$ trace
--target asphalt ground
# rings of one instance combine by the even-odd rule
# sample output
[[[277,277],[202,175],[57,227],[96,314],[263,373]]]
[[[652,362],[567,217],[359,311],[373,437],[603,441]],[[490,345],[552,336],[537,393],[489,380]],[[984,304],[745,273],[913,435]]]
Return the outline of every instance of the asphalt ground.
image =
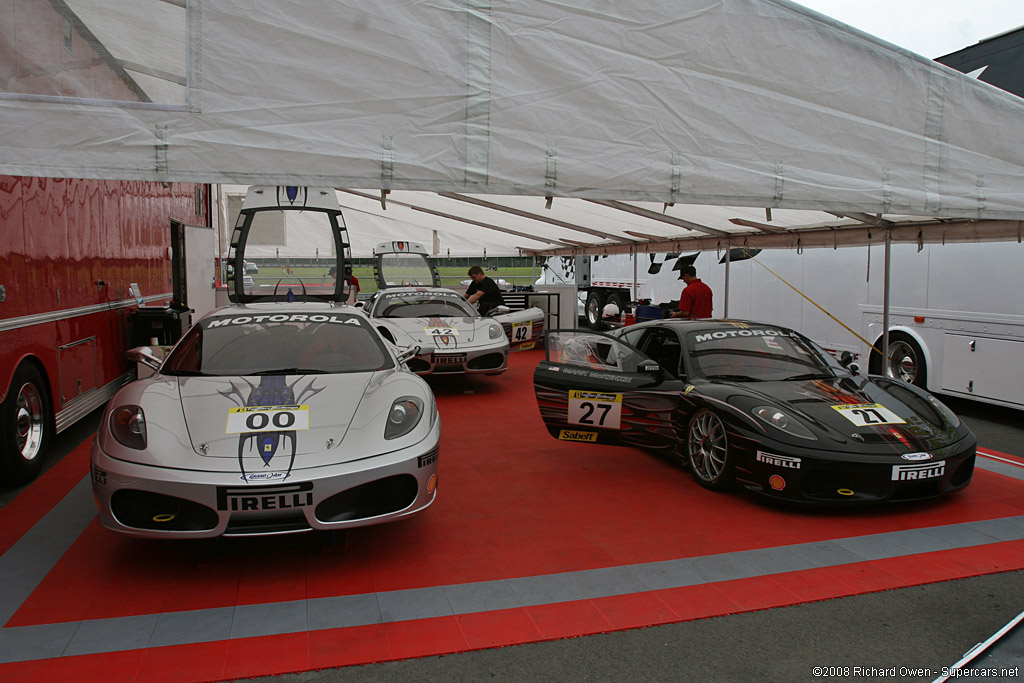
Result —
[[[1014,571],[804,604],[646,628],[433,657],[251,679],[300,682],[497,681],[730,681],[933,680],[977,643],[982,642],[1024,610],[1024,572]],[[1024,412],[985,404],[946,398],[947,402],[974,431],[982,447],[1024,457]],[[83,441],[92,437],[101,414],[97,411],[58,437],[47,463],[50,467]],[[22,489],[1,489],[0,507],[13,499]],[[984,680],[1021,680],[1017,675]]]

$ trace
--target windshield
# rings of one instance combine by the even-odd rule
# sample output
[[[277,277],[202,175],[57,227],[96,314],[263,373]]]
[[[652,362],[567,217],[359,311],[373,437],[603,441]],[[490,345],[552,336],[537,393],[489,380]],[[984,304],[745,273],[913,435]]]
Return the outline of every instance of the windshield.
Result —
[[[436,285],[430,263],[426,255],[418,253],[390,253],[378,255],[377,260],[380,278],[383,286],[397,286],[414,285],[429,286]]]
[[[416,318],[437,316],[442,317],[478,317],[478,312],[460,295],[454,292],[401,292],[384,294],[376,304],[374,316],[385,318]]]
[[[734,330],[717,329],[689,332],[687,337],[693,374],[706,378],[742,381],[767,381],[828,378],[835,377],[833,367],[817,348],[797,333],[780,329],[747,327]]]
[[[359,317],[334,312],[322,314],[305,314],[293,313],[270,315],[238,314],[208,318],[195,325],[175,348],[161,369],[161,374],[231,376],[270,374],[328,374],[371,371],[393,367],[393,362],[376,333]]]

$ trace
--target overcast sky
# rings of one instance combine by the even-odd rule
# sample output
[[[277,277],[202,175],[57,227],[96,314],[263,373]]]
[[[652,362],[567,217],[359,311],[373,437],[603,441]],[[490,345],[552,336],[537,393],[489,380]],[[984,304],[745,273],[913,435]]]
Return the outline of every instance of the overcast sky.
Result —
[[[1024,25],[1024,0],[793,0],[798,3],[895,44],[933,59],[975,44],[979,41]]]

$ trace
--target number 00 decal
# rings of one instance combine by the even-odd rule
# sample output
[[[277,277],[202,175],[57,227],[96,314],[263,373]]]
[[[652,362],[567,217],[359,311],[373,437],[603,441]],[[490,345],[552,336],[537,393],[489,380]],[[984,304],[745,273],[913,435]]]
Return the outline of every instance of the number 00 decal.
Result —
[[[296,431],[309,429],[309,410],[308,405],[292,405],[288,406],[258,406],[234,408],[230,409],[227,420],[226,429],[226,434],[279,431]]]
[[[856,404],[852,405],[833,405],[832,407],[857,426],[868,426],[884,424],[902,424],[906,422],[892,411],[879,404]]]
[[[572,424],[609,429],[620,429],[622,404],[622,394],[570,390],[568,400],[568,423]]]

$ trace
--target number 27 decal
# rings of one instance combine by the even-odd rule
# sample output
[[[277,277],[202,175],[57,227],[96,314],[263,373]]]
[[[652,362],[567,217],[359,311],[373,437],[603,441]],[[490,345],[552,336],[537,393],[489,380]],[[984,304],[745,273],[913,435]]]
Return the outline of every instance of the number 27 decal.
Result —
[[[887,424],[904,424],[905,421],[892,411],[879,404],[855,404],[851,405],[833,405],[832,407],[857,426],[869,426]]]
[[[569,392],[567,423],[572,424],[609,429],[620,429],[622,404],[622,394],[573,390]]]

